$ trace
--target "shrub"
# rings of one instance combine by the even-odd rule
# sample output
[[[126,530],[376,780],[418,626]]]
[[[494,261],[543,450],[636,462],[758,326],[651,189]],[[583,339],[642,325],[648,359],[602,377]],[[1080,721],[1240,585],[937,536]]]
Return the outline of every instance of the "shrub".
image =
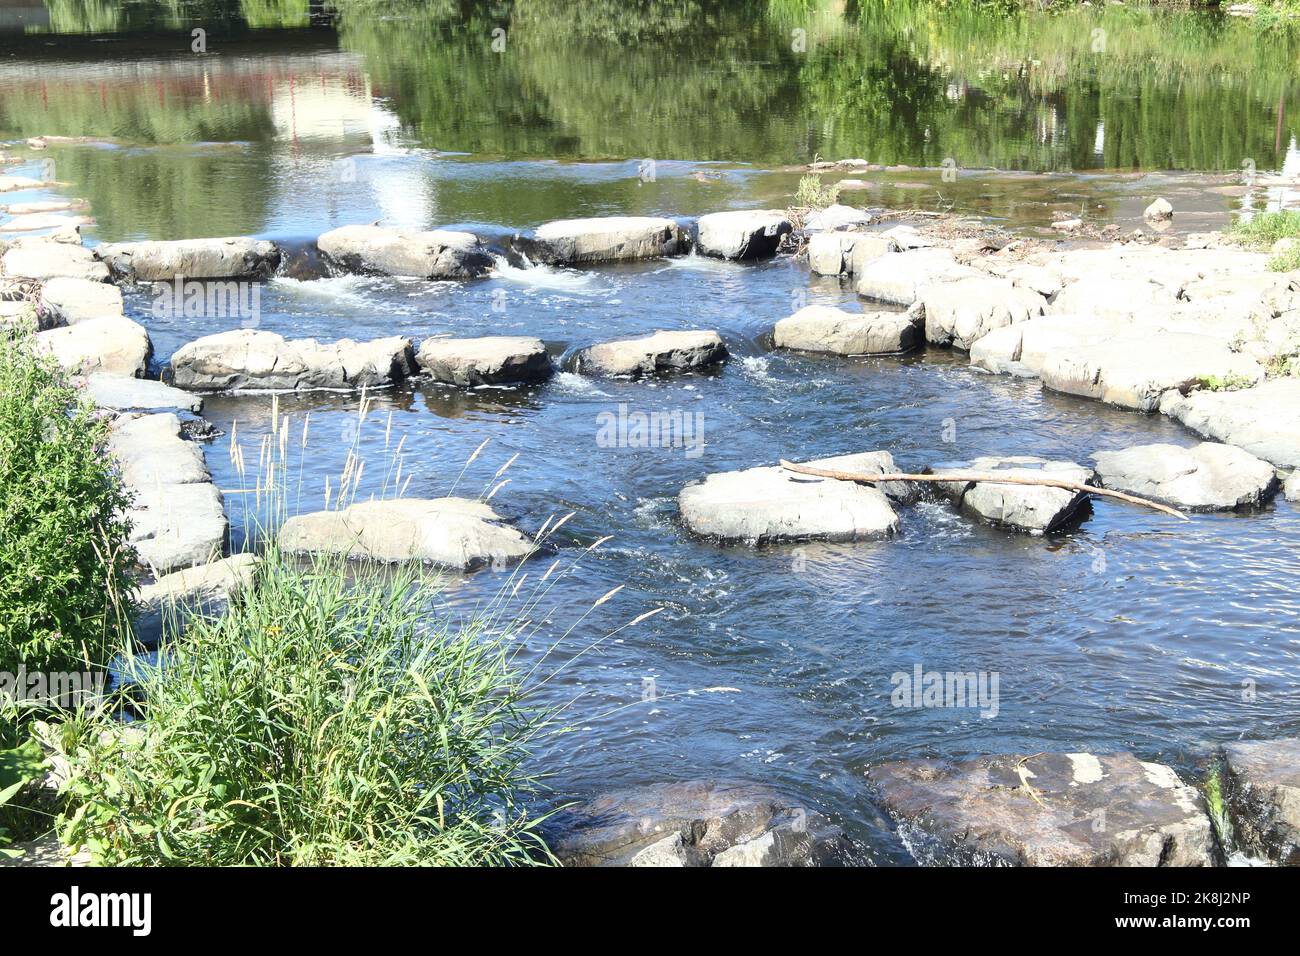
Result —
[[[1270,212],[1260,212],[1248,219],[1242,218],[1235,221],[1228,230],[1228,234],[1234,239],[1242,244],[1258,248],[1269,248],[1279,239],[1289,237],[1300,237],[1300,212],[1288,210]]]
[[[18,707],[0,698],[0,859],[21,855],[11,847],[13,843],[29,839],[49,830],[49,817],[31,804],[30,788],[44,776],[44,754],[39,744],[30,733],[28,724]]]
[[[184,635],[163,646],[157,666],[134,666],[140,721],[126,728],[105,715],[85,722],[66,749],[74,769],[64,839],[72,845],[87,844],[97,862],[118,865],[287,865],[516,864],[548,859],[532,819],[519,801],[535,784],[521,769],[529,741],[545,719],[522,706],[523,686],[511,664],[512,624],[494,635],[483,621],[453,628],[429,612],[435,588],[419,569],[378,569],[321,556],[303,565],[270,549],[260,565],[253,586],[219,619],[189,616]]]
[[[68,670],[105,663],[119,643],[118,626],[129,609],[130,585],[125,574],[132,562],[124,513],[127,503],[119,478],[106,456],[108,425],[97,418],[53,359],[36,351],[30,332],[0,331],[0,670]]]
[[[838,184],[830,185],[823,185],[819,174],[807,174],[800,178],[795,198],[795,206],[799,208],[816,209],[824,208],[833,204],[837,201],[840,188]]]

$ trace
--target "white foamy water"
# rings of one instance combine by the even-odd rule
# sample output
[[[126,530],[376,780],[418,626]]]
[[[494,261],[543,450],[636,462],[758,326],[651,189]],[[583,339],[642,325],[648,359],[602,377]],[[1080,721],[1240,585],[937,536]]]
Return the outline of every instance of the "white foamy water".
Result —
[[[552,381],[553,387],[570,394],[596,396],[607,396],[607,393],[598,388],[592,380],[574,372],[560,371]]]
[[[522,268],[511,265],[504,257],[496,256],[495,261],[495,273],[497,277],[507,281],[542,289],[582,294],[589,294],[604,290],[597,281],[596,273],[579,271],[542,265],[530,265]]]
[[[372,304],[376,301],[366,294],[373,280],[369,277],[360,275],[343,275],[341,276],[302,280],[289,277],[275,277],[269,281],[278,289],[294,295],[299,295],[317,300],[330,300],[336,302],[344,302],[357,305]]]

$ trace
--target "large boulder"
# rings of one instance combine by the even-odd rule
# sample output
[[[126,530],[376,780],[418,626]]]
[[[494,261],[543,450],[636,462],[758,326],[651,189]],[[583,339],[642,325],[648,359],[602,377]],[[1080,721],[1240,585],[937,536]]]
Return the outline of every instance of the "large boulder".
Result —
[[[1046,303],[1042,296],[1030,290],[1014,286],[1009,280],[989,277],[971,277],[924,286],[917,292],[925,311],[925,335],[929,342],[968,350],[981,338],[996,329],[1026,321],[1042,314]]]
[[[516,563],[531,555],[534,542],[503,521],[486,503],[462,498],[448,497],[434,499],[387,499],[356,503],[340,510],[327,510],[291,517],[281,528],[279,542],[284,550],[297,553],[322,553],[392,563],[414,561],[460,570],[470,570],[489,563],[495,566]]]
[[[496,384],[538,382],[552,375],[552,364],[543,342],[537,338],[508,336],[492,336],[466,339],[428,339],[423,342],[416,356],[417,362],[435,381],[465,387]]]
[[[635,376],[708,367],[724,361],[727,356],[727,349],[716,331],[659,331],[648,337],[600,343],[581,350],[574,361],[579,371],[611,376]]]
[[[992,481],[954,481],[936,483],[937,489],[961,508],[995,525],[1013,530],[1037,533],[1048,533],[1060,530],[1075,522],[1083,513],[1089,497],[1087,492],[1044,485],[1015,484]],[[990,457],[977,458],[966,464],[947,465],[934,468],[933,473],[939,476],[956,472],[1001,473],[1018,477],[1044,477],[1087,484],[1093,480],[1092,470],[1069,461],[1055,461],[1030,456]]]
[[[177,410],[196,413],[202,411],[203,398],[155,380],[99,373],[79,379],[84,394],[97,408],[120,412],[157,412]]]
[[[175,387],[199,390],[257,390],[346,389],[387,386],[406,379],[415,369],[411,339],[396,336],[364,342],[345,340],[323,344],[314,339],[288,340],[274,333],[248,328],[206,336],[179,348],[171,358],[171,374]]]
[[[868,771],[868,780],[878,789],[882,803],[897,820],[909,849],[921,863],[1052,866],[1207,866],[1216,863],[1215,841],[1201,795],[1165,765],[1140,761],[1130,754],[1041,753],[1030,755],[997,755],[956,762],[941,760],[906,760],[882,764]]]
[[[124,304],[121,291],[115,285],[83,278],[57,277],[42,282],[39,299],[45,311],[63,324],[72,325],[84,320],[109,316],[124,316]]]
[[[152,352],[152,344],[143,326],[122,316],[81,320],[75,325],[50,329],[37,334],[37,341],[42,347],[48,349],[65,369],[86,374],[99,373],[136,377],[145,375]]]
[[[689,245],[688,236],[673,219],[658,217],[612,216],[548,222],[537,228],[531,241],[518,240],[533,257],[550,264],[574,264],[598,262],[638,260],[678,255],[686,251]]]
[[[1264,378],[1264,369],[1254,360],[1233,351],[1220,340],[1201,335],[1167,332],[1138,333],[1090,345],[1070,352],[1056,352],[1044,362],[1040,373],[1045,387],[1143,411],[1156,410],[1165,392],[1185,392],[1198,385],[1216,380],[1252,384]]]
[[[1249,852],[1286,865],[1300,865],[1300,737],[1266,741],[1236,742],[1225,746],[1224,750],[1229,779],[1228,797],[1234,835],[1239,845]]]
[[[808,243],[808,256],[810,270],[815,274],[829,276],[838,276],[851,272],[854,249],[859,241],[864,238],[864,233],[848,232],[820,232],[811,236]]]
[[[5,276],[30,278],[44,280],[62,277],[77,278],[99,282],[107,281],[110,273],[106,265],[98,260],[90,250],[76,244],[44,239],[19,239],[0,258],[0,268]]]
[[[907,488],[881,488],[852,482],[801,474],[776,466],[712,474],[683,488],[678,499],[681,518],[691,533],[716,540],[754,544],[785,540],[817,540],[846,541],[875,539],[894,535],[899,529],[898,517],[889,499],[890,490],[906,496]],[[817,460],[807,464],[819,468],[869,474],[885,474],[896,470],[889,452],[872,452]]]
[[[851,313],[831,306],[811,305],[776,323],[773,335],[775,345],[780,348],[848,355],[901,353],[922,345],[922,336],[917,322],[908,313],[888,312]]]
[[[557,812],[545,823],[544,835],[553,853],[567,866],[810,866],[843,863],[850,847],[840,831],[821,815],[765,787],[755,784],[706,781],[690,781],[638,787],[614,792]]]
[[[484,275],[494,266],[492,257],[476,236],[469,233],[446,230],[418,231],[369,225],[348,225],[322,234],[317,241],[319,251],[327,262],[346,272],[438,279],[466,279]]]
[[[775,254],[783,237],[794,229],[782,210],[738,210],[704,215],[698,221],[698,251],[702,254],[733,260],[765,258]]]
[[[910,307],[918,300],[921,289],[943,282],[984,275],[979,271],[957,262],[949,249],[922,248],[910,251],[881,255],[864,262],[859,270],[855,267],[856,292],[863,297],[903,307]]]
[[[152,569],[156,576],[219,559],[229,533],[222,495],[212,482],[201,447],[184,438],[180,419],[173,413],[142,415],[121,415],[114,421],[108,452],[118,461],[125,487],[132,500],[127,516],[132,524],[130,538],[142,564]]]
[[[133,282],[172,281],[178,279],[261,279],[274,275],[281,258],[281,251],[273,242],[245,237],[224,237],[165,241],[124,242],[101,245],[95,251],[96,256],[107,264],[115,278]]]
[[[1216,443],[1202,443],[1190,448],[1167,444],[1150,444],[1094,454],[1097,476],[1102,486],[1162,502],[1189,511],[1210,511],[1257,507],[1273,496],[1278,484],[1275,470],[1270,464],[1235,446]]]
[[[1237,446],[1277,466],[1289,468],[1300,468],[1300,378],[1284,378],[1267,381],[1253,388],[1234,391],[1198,390],[1186,395],[1175,392],[1168,393],[1161,402],[1159,410],[1202,436]]]

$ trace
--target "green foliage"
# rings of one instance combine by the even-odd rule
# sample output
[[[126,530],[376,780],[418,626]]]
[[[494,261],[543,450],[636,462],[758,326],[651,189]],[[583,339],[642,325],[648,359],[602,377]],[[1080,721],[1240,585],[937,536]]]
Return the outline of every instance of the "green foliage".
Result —
[[[794,201],[795,207],[807,209],[821,209],[834,204],[837,200],[840,189],[839,184],[823,185],[820,175],[814,174],[803,175],[799,181]]]
[[[37,352],[28,333],[0,334],[0,671],[72,670],[106,663],[119,644],[118,626],[129,609],[130,587],[126,574],[133,560],[124,515],[127,503],[119,477],[105,453],[108,431],[53,359]]]
[[[1254,384],[1253,380],[1245,376],[1233,374],[1223,376],[1215,375],[1205,376],[1200,379],[1201,386],[1210,391],[1232,391],[1250,387]]]
[[[1225,847],[1231,847],[1233,832],[1224,792],[1222,763],[1216,762],[1211,768],[1203,787],[1208,812],[1217,832],[1221,844]]]
[[[520,767],[542,718],[521,705],[524,689],[511,661],[512,625],[494,634],[480,621],[456,628],[431,618],[432,586],[421,571],[349,566],[342,559],[318,558],[305,565],[271,551],[260,565],[254,587],[218,620],[190,617],[184,635],[165,645],[156,667],[135,666],[141,721],[125,729],[105,716],[86,720],[67,749],[74,771],[63,839],[71,845],[87,844],[99,863],[149,865],[473,865],[523,864],[548,858],[531,818],[518,799],[535,785]]]
[[[1277,272],[1289,272],[1300,270],[1300,242],[1294,246],[1271,256],[1267,264],[1270,271]]]
[[[40,745],[31,735],[15,707],[0,700],[0,858],[12,858],[21,854],[12,848],[12,843],[36,836],[43,819],[28,804],[26,792],[32,784],[40,780],[44,772],[44,754]]]
[[[1228,234],[1237,241],[1250,246],[1260,248],[1268,248],[1281,238],[1300,237],[1300,212],[1289,210],[1258,213],[1249,218],[1241,218],[1235,221],[1229,229]]]

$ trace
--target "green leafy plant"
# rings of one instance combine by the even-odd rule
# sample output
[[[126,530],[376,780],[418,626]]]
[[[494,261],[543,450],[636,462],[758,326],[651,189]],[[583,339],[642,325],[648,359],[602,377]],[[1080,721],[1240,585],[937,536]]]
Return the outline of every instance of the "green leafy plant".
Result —
[[[1269,248],[1281,238],[1300,237],[1300,212],[1289,210],[1257,213],[1249,218],[1239,218],[1228,228],[1228,234],[1234,239],[1242,244],[1257,248]]]
[[[837,201],[840,189],[839,184],[823,185],[820,175],[811,173],[800,178],[795,197],[795,207],[809,209],[820,209],[832,205]]]
[[[108,425],[97,417],[53,359],[37,352],[29,332],[12,329],[0,333],[0,670],[69,670],[106,663],[119,644],[119,626],[128,612],[132,588],[126,573],[133,562],[124,515],[128,504],[120,479],[106,453]]]
[[[1200,379],[1201,386],[1210,391],[1232,391],[1250,387],[1254,384],[1253,380],[1245,376],[1234,374],[1229,374],[1224,376],[1216,375],[1205,376]]]
[[[16,858],[22,853],[14,848],[14,843],[34,837],[43,829],[48,831],[48,816],[41,814],[28,798],[31,787],[42,778],[44,771],[44,753],[39,743],[29,732],[27,721],[21,720],[17,707],[0,700],[0,858]]]

